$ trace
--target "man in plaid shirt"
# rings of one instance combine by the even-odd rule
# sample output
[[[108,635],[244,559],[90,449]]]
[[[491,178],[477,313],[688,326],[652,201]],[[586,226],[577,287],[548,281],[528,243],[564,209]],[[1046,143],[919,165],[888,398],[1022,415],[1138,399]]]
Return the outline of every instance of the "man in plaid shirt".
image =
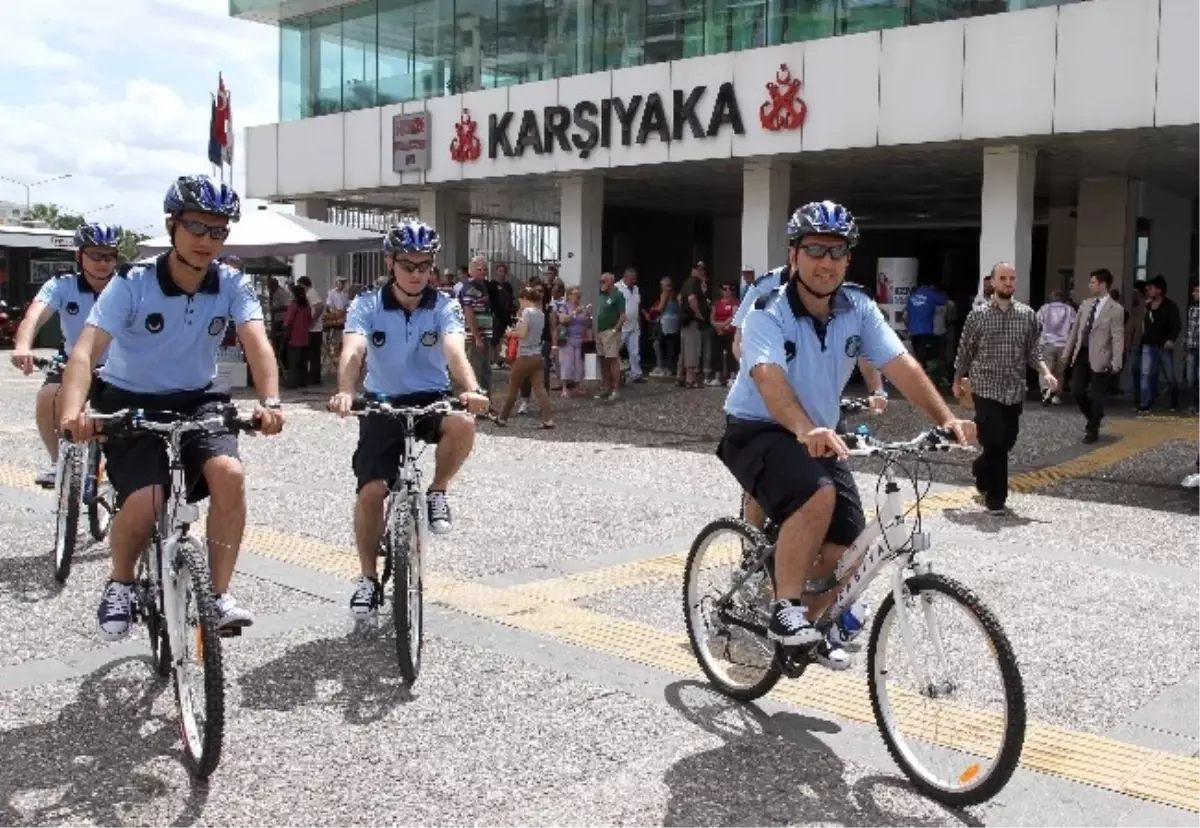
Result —
[[[998,516],[1008,513],[1005,504],[1008,492],[1008,454],[1016,443],[1023,403],[1027,395],[1026,365],[1038,369],[1049,394],[1058,391],[1058,381],[1044,361],[1040,345],[1041,327],[1031,307],[1013,299],[1016,285],[1016,270],[1011,264],[1003,262],[992,267],[991,278],[994,291],[990,301],[974,308],[965,321],[955,364],[953,392],[956,397],[963,397],[963,376],[969,376],[976,415],[975,420],[982,452],[972,466],[976,486],[989,512]]]

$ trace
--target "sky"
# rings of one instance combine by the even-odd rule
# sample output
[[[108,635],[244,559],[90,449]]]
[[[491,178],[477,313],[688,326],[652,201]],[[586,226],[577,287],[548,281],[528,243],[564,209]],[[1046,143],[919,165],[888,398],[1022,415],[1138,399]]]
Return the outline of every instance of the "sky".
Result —
[[[31,201],[54,203],[66,210],[156,236],[163,232],[162,199],[171,182],[181,174],[212,172],[207,153],[211,100],[221,71],[231,92],[235,145],[233,180],[237,190],[244,191],[244,128],[278,121],[278,29],[229,17],[226,0],[2,0],[4,45],[0,50],[0,176],[28,184],[67,173],[72,177],[32,188]],[[0,200],[25,203],[25,188],[0,179]]]

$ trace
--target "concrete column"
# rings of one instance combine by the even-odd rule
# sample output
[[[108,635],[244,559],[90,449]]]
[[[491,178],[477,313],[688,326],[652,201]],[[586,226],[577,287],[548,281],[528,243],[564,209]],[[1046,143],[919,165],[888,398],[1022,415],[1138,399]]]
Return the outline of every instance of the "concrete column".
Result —
[[[1030,270],[1032,243],[1036,150],[1014,145],[985,148],[981,202],[980,275],[977,293],[982,293],[982,278],[997,262],[1008,261],[1016,268],[1018,278],[1015,299],[1028,303],[1030,299]]]
[[[1114,275],[1114,285],[1121,290],[1123,301],[1128,299],[1134,277],[1133,270],[1136,239],[1136,221],[1138,209],[1138,184],[1125,178],[1087,179],[1081,181],[1078,192],[1074,268],[1075,277],[1074,298],[1081,300],[1089,295],[1088,284],[1090,272],[1100,268],[1106,268]]]
[[[1048,302],[1050,292],[1056,289],[1068,290],[1072,277],[1077,281],[1078,277],[1073,275],[1076,240],[1076,225],[1075,210],[1068,206],[1050,208],[1048,212],[1047,243],[1045,271],[1046,275],[1045,294],[1041,299]]]
[[[1188,292],[1192,222],[1192,210],[1189,198],[1150,184],[1143,184],[1140,215],[1150,220],[1149,243],[1147,254],[1147,277],[1152,279],[1161,273],[1167,283],[1167,296],[1177,304],[1185,325],[1189,298]],[[1174,349],[1177,377],[1182,380],[1186,349],[1181,345]],[[1129,292],[1122,290],[1123,300]]]
[[[584,302],[595,303],[599,295],[599,280],[602,264],[602,232],[604,197],[604,180],[598,176],[575,176],[562,179],[560,186],[561,199],[560,210],[560,253],[561,259],[560,276],[568,286],[580,285]]]
[[[786,263],[787,239],[787,223],[790,213],[790,184],[791,164],[786,161],[750,160],[744,163],[743,182],[743,208],[741,230],[742,260],[739,265],[752,267],[757,276]]]
[[[437,231],[442,241],[442,248],[436,258],[437,265],[444,271],[468,264],[470,255],[469,218],[466,212],[464,194],[450,190],[432,189],[421,193],[419,207],[419,218]]]
[[[336,268],[336,257],[312,254],[305,254],[293,257],[292,269],[294,280],[306,275],[312,280],[313,288],[324,297],[332,286]],[[323,221],[328,221],[329,202],[321,199],[306,199],[295,202],[294,206],[296,215]]]

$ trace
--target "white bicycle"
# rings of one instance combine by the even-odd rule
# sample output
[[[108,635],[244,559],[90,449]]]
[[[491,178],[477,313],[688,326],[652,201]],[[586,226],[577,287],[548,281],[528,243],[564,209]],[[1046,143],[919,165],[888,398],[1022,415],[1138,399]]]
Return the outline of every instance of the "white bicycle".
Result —
[[[189,532],[200,516],[199,505],[189,502],[181,449],[186,435],[204,430],[256,431],[260,423],[240,416],[236,407],[228,404],[218,413],[201,418],[186,418],[177,413],[128,409],[110,414],[89,414],[107,440],[149,432],[166,443],[171,482],[148,546],[138,560],[134,586],[136,616],[146,627],[157,674],[173,679],[185,759],[191,773],[205,779],[218,767],[223,744],[225,707],[223,663],[220,637],[241,635],[241,628],[218,629],[207,551],[203,543]],[[202,702],[196,699],[197,691],[204,693]]]
[[[927,489],[919,490],[920,452],[962,449],[947,430],[934,429],[905,442],[879,443],[861,427],[858,434],[842,435],[852,456],[884,459],[877,492],[884,495],[875,515],[825,583],[809,583],[806,595],[837,589],[836,598],[815,623],[823,634],[870,586],[890,562],[894,564],[889,591],[880,604],[869,638],[866,681],[876,723],[893,759],[920,792],[948,806],[961,807],[987,801],[1005,786],[1017,766],[1024,741],[1026,714],[1023,684],[1012,647],[992,612],[963,584],[934,572],[926,554],[931,546],[930,533],[921,528],[920,502]],[[694,541],[686,564],[683,589],[684,611],[691,646],[704,673],[720,692],[744,702],[765,696],[783,676],[798,678],[815,659],[814,647],[792,648],[774,644],[766,638],[774,592],[774,543],[747,522],[725,517],[706,526]],[[910,477],[917,495],[909,522],[896,474],[907,460],[915,460]],[[955,614],[969,623],[951,625]],[[957,658],[958,674],[950,675]]]

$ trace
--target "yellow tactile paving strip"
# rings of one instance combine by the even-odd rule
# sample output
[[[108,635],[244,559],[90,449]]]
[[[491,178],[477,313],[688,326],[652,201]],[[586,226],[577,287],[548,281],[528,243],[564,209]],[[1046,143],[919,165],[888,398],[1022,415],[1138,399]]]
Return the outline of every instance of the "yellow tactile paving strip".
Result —
[[[674,553],[588,572],[509,588],[492,587],[429,571],[426,578],[428,600],[455,610],[682,676],[695,677],[700,673],[685,636],[583,608],[571,602],[580,598],[657,581],[681,578],[686,553]],[[1200,813],[1200,759],[1172,754],[1033,721],[1028,725],[1021,763],[1023,767],[1169,806]],[[1170,440],[1197,440],[1195,421],[1138,421],[1116,421],[1112,425],[1120,440],[1067,463],[1013,478],[1014,488],[1023,491],[1091,473]],[[813,669],[799,681],[781,683],[769,697],[847,720],[867,724],[875,722],[864,678]],[[245,547],[261,555],[350,580],[358,574],[357,554],[350,549],[253,525],[246,532]],[[977,733],[995,730],[984,713],[960,707],[941,709],[936,741],[944,746],[967,749],[977,740]],[[33,471],[0,464],[0,485],[50,495],[33,484]],[[926,508],[944,508],[969,502],[974,493],[969,489],[926,498]],[[915,704],[906,719],[906,730],[927,729]]]

